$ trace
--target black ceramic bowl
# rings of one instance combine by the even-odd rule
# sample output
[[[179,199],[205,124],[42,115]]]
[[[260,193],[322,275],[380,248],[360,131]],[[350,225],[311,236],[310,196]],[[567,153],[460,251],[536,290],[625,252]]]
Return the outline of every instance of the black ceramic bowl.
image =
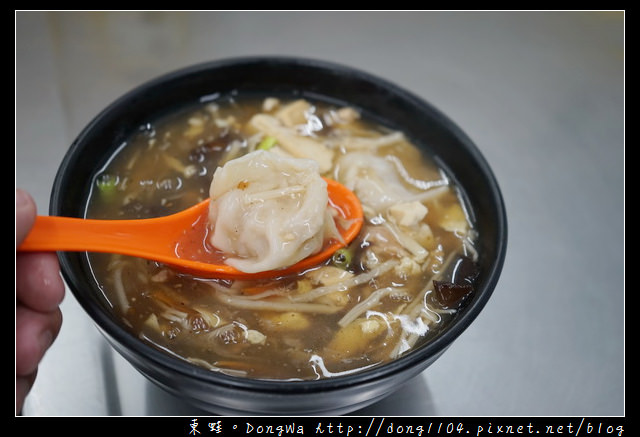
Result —
[[[299,382],[269,381],[239,378],[209,371],[168,355],[140,341],[118,322],[94,280],[85,253],[61,253],[60,258],[63,275],[74,295],[113,347],[145,376],[171,393],[203,409],[220,414],[327,415],[343,414],[365,407],[386,396],[433,363],[472,322],[486,304],[496,285],[504,261],[507,239],[506,213],[498,185],[490,168],[472,141],[450,120],[438,110],[413,94],[377,77],[343,66],[314,60],[276,57],[223,60],[201,64],[171,73],[140,86],[111,104],[84,129],[70,148],[61,165],[53,186],[50,215],[83,217],[92,179],[121,144],[142,125],[161,117],[179,107],[196,103],[216,95],[233,93],[303,97],[353,105],[373,120],[404,132],[417,145],[443,165],[464,191],[479,235],[480,271],[475,294],[467,306],[441,335],[424,346],[388,364],[360,373],[329,379]]]

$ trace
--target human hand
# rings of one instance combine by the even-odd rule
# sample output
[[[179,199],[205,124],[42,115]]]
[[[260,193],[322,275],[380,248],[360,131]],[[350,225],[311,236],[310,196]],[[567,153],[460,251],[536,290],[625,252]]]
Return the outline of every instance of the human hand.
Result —
[[[55,253],[24,252],[16,254],[16,344],[16,414],[20,414],[25,399],[35,380],[39,363],[59,332],[62,321],[62,315],[59,306],[64,297],[65,287],[60,274],[59,263]],[[36,206],[29,193],[16,188],[16,249],[32,228],[36,215]]]

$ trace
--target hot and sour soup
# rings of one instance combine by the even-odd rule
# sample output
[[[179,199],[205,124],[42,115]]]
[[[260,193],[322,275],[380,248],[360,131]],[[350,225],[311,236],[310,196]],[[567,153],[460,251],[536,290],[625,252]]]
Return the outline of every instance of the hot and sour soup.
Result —
[[[276,279],[243,281],[191,277],[152,261],[120,255],[88,254],[94,277],[116,314],[134,335],[165,352],[211,370],[237,376],[264,379],[303,380],[333,377],[361,371],[397,358],[438,335],[473,295],[479,255],[475,249],[476,233],[458,189],[443,169],[401,133],[368,121],[354,108],[300,99],[287,100],[271,97],[263,99],[231,99],[204,103],[167,118],[143,125],[96,176],[87,207],[87,218],[126,219],[161,216],[179,211],[209,197],[214,171],[225,164],[257,151],[316,161],[321,175],[342,182],[360,198],[365,215],[363,229],[353,243],[316,268]]]

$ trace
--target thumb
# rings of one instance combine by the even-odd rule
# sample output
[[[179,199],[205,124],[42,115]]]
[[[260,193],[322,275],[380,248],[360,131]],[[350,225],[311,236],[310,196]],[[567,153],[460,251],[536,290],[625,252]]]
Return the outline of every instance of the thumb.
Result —
[[[25,191],[20,189],[16,189],[16,248],[22,243],[31,229],[35,221],[36,215],[36,206],[34,201],[30,195]]]

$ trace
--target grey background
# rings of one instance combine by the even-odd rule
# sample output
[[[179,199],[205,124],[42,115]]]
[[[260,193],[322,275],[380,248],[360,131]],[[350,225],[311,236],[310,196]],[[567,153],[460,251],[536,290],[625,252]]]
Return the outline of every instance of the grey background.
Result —
[[[420,95],[447,114],[477,143],[495,172],[503,190],[510,227],[507,257],[501,280],[484,312],[436,363],[392,396],[356,414],[469,416],[474,415],[625,415],[624,309],[624,12],[397,12],[16,12],[16,186],[27,189],[36,199],[40,212],[46,215],[51,184],[64,152],[86,123],[115,98],[152,77],[194,63],[232,56],[265,54],[305,56],[339,62],[380,75]],[[191,415],[202,414],[148,382],[110,349],[69,292],[63,304],[64,321],[62,331],[40,366],[39,377],[24,408],[25,415]]]

